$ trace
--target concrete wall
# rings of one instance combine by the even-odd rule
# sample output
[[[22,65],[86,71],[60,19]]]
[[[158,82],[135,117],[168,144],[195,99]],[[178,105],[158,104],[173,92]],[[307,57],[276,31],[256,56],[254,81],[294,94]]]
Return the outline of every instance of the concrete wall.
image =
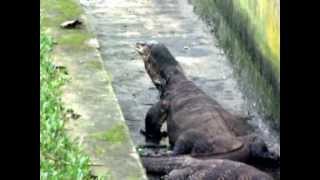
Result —
[[[254,46],[247,45],[247,47],[252,50],[248,50],[253,56],[254,60],[256,60],[258,64],[258,67],[262,75],[273,90],[273,96],[277,96],[272,101],[279,101],[280,93],[280,0],[232,0],[233,7],[239,16],[237,18],[235,15],[233,21],[230,21],[231,23],[241,18],[240,22],[247,19],[247,23],[240,24],[238,31],[244,31],[248,34],[247,38],[246,36],[239,37],[245,42],[250,43]],[[280,122],[280,102],[273,102],[275,116],[274,114],[272,118],[277,118],[277,127],[280,127],[279,120]]]
[[[280,108],[280,26],[280,0],[193,0],[196,12],[203,18],[213,27],[213,31],[218,39],[220,45],[224,47],[230,58],[234,64],[240,64],[238,68],[239,72],[247,71],[247,75],[240,81],[248,81],[256,92],[257,91],[256,99],[262,101],[261,106],[268,110],[267,114],[273,118],[279,120]]]
[[[280,73],[280,0],[233,0],[234,6],[238,8],[239,12],[243,14],[243,16],[248,16],[249,20],[249,26],[253,26],[249,29],[253,34],[254,40],[258,46],[257,49],[269,60],[273,67],[276,73]]]
[[[276,77],[276,81],[280,82],[280,4],[279,0],[226,0],[222,1],[220,0],[216,0],[215,2],[218,9],[220,9],[220,13],[224,16],[228,23],[236,32],[240,34],[240,37],[247,47],[251,53],[255,56],[257,61],[268,61],[266,62],[261,62],[266,66],[270,66],[272,75]]]

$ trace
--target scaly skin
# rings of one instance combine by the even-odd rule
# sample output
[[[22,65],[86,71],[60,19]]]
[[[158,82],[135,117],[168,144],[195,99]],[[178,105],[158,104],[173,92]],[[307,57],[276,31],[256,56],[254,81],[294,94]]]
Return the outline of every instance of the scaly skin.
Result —
[[[230,180],[272,180],[273,178],[267,174],[251,166],[242,163],[224,159],[211,159],[203,160],[197,159],[186,155],[182,157],[171,157],[170,161],[165,160],[157,158],[146,158],[142,161],[145,166],[148,166],[148,172],[159,172],[160,168],[165,175],[165,179],[170,180],[215,180],[219,179]]]
[[[167,122],[167,134],[173,150],[171,155],[180,155],[189,154],[195,157],[221,157],[228,159],[251,163],[266,163],[277,166],[280,161],[280,157],[269,151],[263,141],[257,137],[249,136],[248,137],[240,136],[245,134],[238,117],[228,112],[216,101],[207,95],[192,82],[188,80],[179,64],[163,44],[155,43],[137,43],[137,52],[141,55],[145,65],[146,70],[152,81],[160,92],[160,101],[149,110],[146,119],[145,135],[151,139],[156,136],[154,143],[160,142],[162,132],[160,131],[162,123]]]

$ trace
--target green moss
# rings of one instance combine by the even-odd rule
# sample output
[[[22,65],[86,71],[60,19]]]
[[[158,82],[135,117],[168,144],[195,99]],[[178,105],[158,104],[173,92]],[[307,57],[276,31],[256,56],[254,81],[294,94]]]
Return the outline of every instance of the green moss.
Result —
[[[46,12],[53,15],[57,17],[64,18],[64,19],[77,18],[82,12],[82,10],[75,0],[41,0],[40,3],[40,5],[41,9],[45,9]]]
[[[92,135],[94,137],[100,140],[102,140],[113,143],[120,143],[124,142],[127,138],[127,136],[125,128],[126,128],[124,124],[120,123],[122,124],[117,124],[115,125],[111,128],[105,132],[100,133],[96,133]]]
[[[265,57],[269,57],[268,59],[278,74],[280,71],[280,21],[278,9],[276,2],[278,0],[261,0],[257,1],[245,0],[240,0],[238,1],[234,1],[234,7],[243,15],[247,15],[249,19],[252,32],[257,43],[259,50],[263,53]]]
[[[258,14],[254,21],[250,21],[250,12],[244,13],[244,8],[253,9],[248,6],[257,6],[258,1],[249,5],[249,1],[243,0],[238,1],[237,3],[233,0],[220,1],[206,0],[198,1],[194,0],[193,2],[196,7],[197,13],[202,17],[211,25],[214,21],[215,27],[212,29],[219,41],[219,45],[223,48],[231,61],[234,67],[236,75],[240,83],[239,84],[250,101],[251,102],[257,102],[257,108],[268,120],[270,116],[272,118],[277,126],[280,112],[279,96],[277,88],[278,85],[275,79],[278,77],[277,69],[279,61],[274,59],[272,55],[268,54],[266,55],[267,50],[266,41],[266,32],[254,28],[264,25],[264,21],[262,19],[259,23],[259,18],[265,19],[265,16],[259,17]],[[276,31],[269,34],[270,40],[275,39]],[[255,12],[260,14],[260,9]]]
[[[58,28],[59,28],[60,24],[64,22],[65,21],[77,18],[84,12],[82,10],[75,0],[41,0],[40,5],[42,12],[41,14],[43,19],[43,26],[47,27]]]
[[[212,18],[212,16],[217,16],[214,14],[220,13],[226,21],[229,26],[235,31],[242,40],[244,44],[248,46],[253,45],[247,48],[251,50],[261,54],[267,62],[273,68],[274,74],[280,78],[280,21],[279,8],[277,4],[278,0],[261,0],[257,1],[247,0],[227,0],[223,1],[205,0],[200,1],[194,1],[200,9],[201,15],[208,18]]]
[[[56,40],[59,45],[64,45],[68,46],[75,47],[80,50],[88,49],[89,48],[85,45],[85,41],[90,39],[91,35],[83,28],[77,29],[61,29],[60,24],[66,21],[74,19],[79,18],[82,13],[82,10],[75,0],[41,0],[41,5],[42,25],[46,28],[50,28],[51,34]]]
[[[59,44],[75,46],[80,46],[85,45],[85,41],[89,39],[90,37],[89,35],[82,32],[78,30],[67,30],[65,31],[70,31],[65,33],[58,39],[58,42]]]
[[[91,61],[86,62],[86,66],[89,68],[91,68],[97,70],[102,70],[103,68],[102,64],[99,62],[101,61],[93,60]]]
[[[95,148],[95,153],[99,156],[104,154],[105,153],[105,149],[98,147]]]
[[[142,178],[139,176],[132,176],[128,177],[128,180],[140,180]]]

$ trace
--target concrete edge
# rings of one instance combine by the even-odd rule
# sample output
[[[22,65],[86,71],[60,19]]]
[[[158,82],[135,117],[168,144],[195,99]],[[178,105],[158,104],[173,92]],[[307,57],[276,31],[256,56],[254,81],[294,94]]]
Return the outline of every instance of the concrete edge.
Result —
[[[86,40],[71,45],[63,42],[68,36],[72,39],[72,32],[59,28],[57,23],[51,23],[56,26],[47,25],[48,32],[53,38],[58,40],[52,53],[52,58],[55,64],[63,66],[67,68],[71,81],[64,86],[63,90],[64,94],[62,99],[66,107],[73,109],[75,113],[79,114],[80,118],[76,120],[70,120],[66,123],[66,127],[69,136],[73,139],[77,139],[79,143],[83,146],[84,151],[88,154],[92,161],[107,162],[116,158],[121,159],[126,162],[130,163],[137,167],[133,170],[136,175],[123,177],[125,179],[147,179],[146,175],[138,154],[135,148],[119,104],[114,92],[109,75],[104,67],[100,52],[94,47],[88,47],[91,45],[83,45],[89,40],[96,39],[96,35],[92,31],[92,27],[88,21],[86,14],[82,10],[81,18],[84,22],[84,27],[80,30],[73,30],[83,35]],[[113,120],[107,126],[113,123],[121,123],[124,127],[124,134],[126,141],[116,147],[123,150],[105,150],[112,146],[113,147],[112,143],[99,141],[91,137],[93,131],[101,124],[93,125],[90,117],[94,117],[89,113],[96,114],[95,110],[102,110],[106,109],[105,112],[100,111],[101,119],[109,119],[104,117],[108,112],[113,114],[108,118]],[[92,166],[91,169],[98,169],[96,175],[107,175],[109,179],[122,179],[121,175],[124,167],[120,167],[115,165],[104,168]],[[89,82],[89,86],[96,84],[101,91],[93,92],[96,96],[106,97],[107,102],[97,103],[99,107],[90,108],[90,103],[84,104],[86,96],[91,93],[92,89],[87,88]],[[99,157],[91,148],[94,143],[100,144],[104,152],[109,152],[118,151],[124,155],[123,157],[116,153],[106,155],[115,156],[108,160],[104,153]],[[90,68],[86,69],[86,61],[89,62],[99,68]],[[76,5],[82,9],[81,5],[73,0]],[[83,58],[84,63],[80,62],[79,58]],[[130,156],[135,160],[126,159]],[[88,72],[80,73],[79,72],[88,70]],[[64,32],[67,34],[64,39]],[[130,172],[130,169],[123,170]],[[97,104],[91,104],[93,107]],[[100,128],[104,129],[102,124]],[[135,172],[137,169],[141,172]],[[71,19],[63,19],[66,21]],[[58,14],[61,12],[54,12]],[[91,96],[90,99],[95,98]],[[114,172],[118,170],[120,172]]]

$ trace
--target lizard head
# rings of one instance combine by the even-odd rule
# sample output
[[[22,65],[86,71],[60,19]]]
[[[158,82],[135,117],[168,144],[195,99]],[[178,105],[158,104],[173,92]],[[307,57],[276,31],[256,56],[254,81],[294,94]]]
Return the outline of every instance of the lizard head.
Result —
[[[165,45],[161,43],[159,43],[155,41],[152,41],[148,42],[137,42],[136,44],[136,48],[135,48],[139,55],[141,56],[145,66],[145,68],[154,85],[156,86],[158,90],[165,85],[165,77],[163,77],[163,73],[162,73],[166,68],[179,65],[178,64],[178,63]]]

